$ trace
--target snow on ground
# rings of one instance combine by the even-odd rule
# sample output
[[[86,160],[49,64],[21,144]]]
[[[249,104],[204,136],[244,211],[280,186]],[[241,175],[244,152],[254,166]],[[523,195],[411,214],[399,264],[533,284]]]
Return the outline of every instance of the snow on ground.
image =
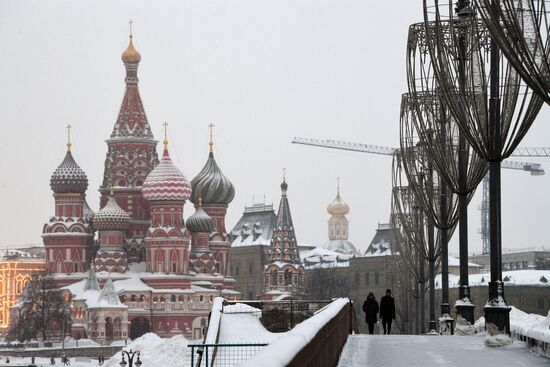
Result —
[[[363,335],[350,335],[343,351],[338,367],[357,367],[372,366],[399,367],[403,366],[412,367],[446,366],[451,367],[475,366],[526,367],[548,366],[548,359],[536,356],[528,350],[523,342],[515,342],[508,346],[500,348],[485,347],[483,336],[427,336],[405,335]]]
[[[191,357],[189,348],[187,348],[188,342],[182,335],[177,335],[171,338],[164,339],[152,333],[148,333],[130,343],[123,349],[127,351],[140,351],[140,359],[143,363],[142,367],[151,367],[190,366]],[[70,358],[70,363],[71,367],[87,367],[98,366],[98,360],[85,357],[79,357],[77,358]],[[104,367],[118,367],[122,359],[122,352],[119,352],[105,362]],[[31,357],[21,358],[10,358],[10,365],[27,365],[31,363]],[[36,358],[35,362],[37,366],[42,367],[51,366],[49,358]],[[6,365],[6,357],[0,357],[0,366]],[[61,359],[56,357],[56,366],[62,366]],[[79,340],[79,347],[81,345]]]
[[[273,333],[265,329],[259,320],[261,316],[261,310],[245,304],[241,304],[237,304],[224,307],[224,311],[221,316],[221,322],[218,343],[269,343],[275,339],[287,333]]]
[[[127,345],[124,350],[140,351],[140,358],[144,367],[183,366],[189,366],[191,357],[189,348],[187,348],[188,342],[186,338],[181,335],[177,335],[170,338],[163,339],[152,333],[148,333],[136,339]],[[119,364],[122,359],[122,353],[121,351],[105,362],[105,367],[119,367]]]

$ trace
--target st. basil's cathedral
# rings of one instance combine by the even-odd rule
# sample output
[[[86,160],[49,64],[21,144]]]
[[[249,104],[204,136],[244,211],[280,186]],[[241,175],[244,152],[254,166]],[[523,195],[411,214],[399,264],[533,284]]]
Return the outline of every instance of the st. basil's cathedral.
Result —
[[[52,175],[50,183],[55,202],[55,215],[42,227],[47,269],[53,274],[57,285],[65,290],[72,303],[72,336],[106,341],[136,337],[150,330],[161,336],[181,334],[194,339],[201,337],[214,297],[239,298],[241,294],[234,290],[235,281],[230,274],[230,244],[225,225],[226,211],[235,194],[234,186],[219,168],[213,154],[211,133],[209,156],[202,170],[190,182],[184,174],[171,160],[166,136],[162,156],[159,161],[157,146],[145,113],[139,92],[137,70],[142,57],[135,48],[130,34],[130,44],[121,57],[126,70],[125,93],[118,117],[107,143],[103,182],[100,188],[100,210],[94,214],[86,202],[87,176],[75,161],[71,152],[70,133],[65,158]],[[189,200],[194,204],[195,212],[184,224],[183,215],[184,204]],[[20,304],[26,301],[23,293]]]

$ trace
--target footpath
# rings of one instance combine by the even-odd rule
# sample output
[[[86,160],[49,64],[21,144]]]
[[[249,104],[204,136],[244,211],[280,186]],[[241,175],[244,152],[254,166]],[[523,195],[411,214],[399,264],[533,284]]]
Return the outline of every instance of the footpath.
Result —
[[[455,367],[474,366],[527,367],[550,366],[550,360],[543,357],[537,356],[526,347],[524,342],[515,341],[510,345],[503,347],[485,347],[483,336],[452,336],[382,335],[369,335],[359,334],[349,336],[341,356],[338,367],[353,367],[376,366],[393,367],[438,366]]]

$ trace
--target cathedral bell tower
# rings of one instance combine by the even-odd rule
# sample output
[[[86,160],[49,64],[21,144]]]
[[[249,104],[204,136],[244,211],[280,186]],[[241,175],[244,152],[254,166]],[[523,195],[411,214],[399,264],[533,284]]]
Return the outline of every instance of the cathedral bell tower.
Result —
[[[142,187],[146,178],[158,163],[158,156],[156,150],[157,142],[154,138],[144,110],[138,87],[139,80],[137,74],[138,67],[141,60],[141,54],[134,48],[132,31],[130,29],[129,44],[127,48],[122,54],[121,58],[126,69],[125,92],[118,116],[112,132],[110,138],[106,140],[108,148],[106,156],[103,182],[100,187],[101,199],[100,203],[101,207],[106,205],[109,195],[108,187],[113,186],[113,194],[119,206],[130,215],[130,222],[124,234],[124,246],[127,251],[129,262],[135,262],[144,261],[145,251],[144,237],[149,226],[150,212],[149,205],[142,195]]]

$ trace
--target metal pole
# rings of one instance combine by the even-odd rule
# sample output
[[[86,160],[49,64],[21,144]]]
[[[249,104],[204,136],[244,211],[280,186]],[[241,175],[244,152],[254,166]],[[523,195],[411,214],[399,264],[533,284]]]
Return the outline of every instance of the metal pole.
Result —
[[[440,175],[439,177],[440,193],[440,220],[442,228],[440,228],[441,258],[442,288],[441,313],[440,320],[446,322],[446,329],[450,328],[451,335],[453,332],[453,320],[450,315],[449,296],[448,261],[448,231],[447,224],[448,220],[447,185],[444,178]],[[446,143],[445,139],[446,133],[446,123],[447,115],[445,107],[442,102],[441,109],[441,131],[442,147],[444,148]]]
[[[415,324],[414,331],[417,336],[420,332],[420,295],[419,293],[420,289],[419,282],[417,281],[414,286],[414,290],[415,312]],[[415,263],[417,270],[419,266],[419,254],[416,254],[415,259]]]
[[[469,284],[468,259],[468,195],[467,191],[468,157],[468,145],[465,137],[463,133],[459,132],[458,174],[458,182],[460,191],[459,196],[459,247],[460,269],[459,292],[459,299],[455,305],[457,315],[459,315],[472,325],[474,324],[474,310],[475,306],[471,303]],[[462,94],[465,94],[466,80],[466,74],[465,65],[467,58],[467,48],[465,34],[465,29],[468,25],[468,18],[472,17],[474,13],[469,0],[458,0],[456,9],[458,16],[461,21],[458,23],[459,31],[458,49],[459,65],[459,89]]]
[[[489,284],[489,299],[485,309],[486,324],[490,323],[497,327],[500,332],[510,333],[509,316],[510,309],[506,304],[504,297],[504,288],[502,280],[501,257],[501,174],[500,169],[501,153],[500,102],[500,52],[495,41],[491,37],[490,64],[490,90],[489,113],[489,151],[490,155],[489,164],[490,175],[489,180],[489,218],[491,282]],[[492,0],[491,4],[496,14],[499,4],[499,0]]]
[[[428,250],[429,258],[428,262],[429,282],[429,328],[431,332],[436,330],[435,311],[435,256],[434,233],[434,226],[432,221],[429,221],[428,226]]]
[[[423,255],[421,256],[420,251],[418,256],[419,266],[419,297],[420,319],[420,334],[426,334],[425,315],[425,259]],[[420,240],[422,244],[425,244],[424,231],[424,225],[423,216],[419,207],[417,210],[418,229],[420,236]]]

